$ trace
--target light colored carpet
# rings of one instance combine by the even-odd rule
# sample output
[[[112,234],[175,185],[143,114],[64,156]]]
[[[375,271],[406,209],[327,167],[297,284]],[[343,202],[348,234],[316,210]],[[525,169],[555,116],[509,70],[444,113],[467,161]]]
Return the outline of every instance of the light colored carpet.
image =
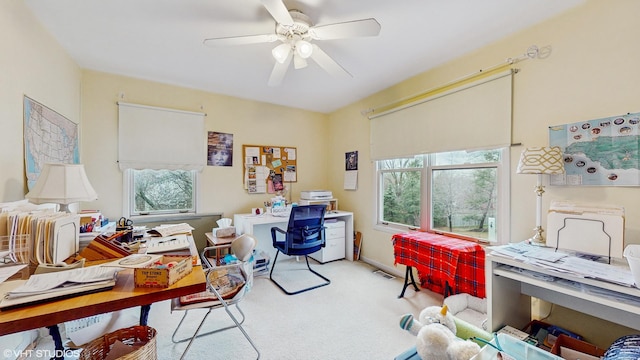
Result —
[[[392,359],[415,344],[415,338],[397,325],[402,314],[410,313],[416,315],[426,306],[442,304],[443,296],[424,289],[416,293],[410,287],[401,300],[397,298],[402,288],[403,278],[389,279],[377,273],[375,268],[362,262],[338,261],[321,265],[310,259],[311,267],[332,280],[330,285],[292,296],[286,295],[269,280],[268,274],[255,277],[253,289],[240,304],[247,318],[243,326],[261,352],[261,359],[270,360],[306,359],[310,360],[355,359]],[[256,354],[242,335],[236,328],[196,339],[187,355],[186,359],[255,359]],[[174,344],[170,338],[183,312],[171,312],[170,302],[166,301],[152,305],[149,322],[157,331],[158,359],[178,359],[186,347],[186,343]],[[304,261],[286,257],[279,260],[273,276],[294,289],[309,275]],[[232,323],[223,309],[216,309],[209,316],[202,332]],[[205,310],[191,310],[188,315],[183,334],[188,335],[192,333]],[[38,343],[38,348],[48,348],[52,346],[48,336]],[[127,309],[137,315],[138,308]]]

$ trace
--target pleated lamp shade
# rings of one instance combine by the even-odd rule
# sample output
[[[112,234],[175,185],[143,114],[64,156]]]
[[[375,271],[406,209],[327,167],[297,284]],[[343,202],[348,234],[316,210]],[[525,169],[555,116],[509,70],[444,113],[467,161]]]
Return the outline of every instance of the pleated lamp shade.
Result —
[[[64,205],[61,210],[66,211],[68,208],[68,204],[86,201],[92,201],[98,198],[97,194],[90,183],[86,175],[83,164],[63,164],[49,163],[45,164],[36,183],[33,188],[25,197],[35,204],[52,203]]]

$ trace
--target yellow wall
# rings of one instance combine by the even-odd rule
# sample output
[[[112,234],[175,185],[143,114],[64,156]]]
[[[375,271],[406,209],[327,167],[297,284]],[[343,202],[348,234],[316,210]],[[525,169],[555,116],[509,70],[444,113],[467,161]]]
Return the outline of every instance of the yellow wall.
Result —
[[[339,158],[347,151],[359,150],[359,167],[358,192],[342,191],[342,178],[330,177],[330,187],[340,200],[340,205],[355,209],[355,229],[363,233],[362,257],[390,271],[401,272],[393,267],[393,252],[389,233],[374,229],[375,191],[374,171],[369,156],[369,120],[361,114],[362,110],[379,107],[435,87],[518,56],[532,45],[553,47],[549,58],[523,61],[515,66],[521,70],[514,78],[513,143],[523,143],[511,148],[511,240],[520,241],[531,236],[535,221],[535,176],[516,175],[515,170],[520,151],[526,146],[542,146],[548,144],[548,126],[563,124],[640,111],[638,83],[640,79],[640,49],[637,45],[640,40],[640,32],[637,28],[637,16],[640,12],[640,2],[633,0],[591,1],[565,14],[410,79],[331,114],[332,158]],[[636,187],[569,187],[547,186],[543,199],[543,209],[548,209],[550,199],[563,199],[624,206],[626,211],[625,243],[640,243],[640,205],[638,201],[640,190]],[[554,311],[550,321],[558,317],[565,324],[569,318],[577,328],[572,329],[605,346],[619,335],[630,330],[609,326],[610,331],[603,332],[600,326],[581,326],[586,317],[580,314]],[[342,164],[329,163],[329,172],[336,172],[342,169]],[[543,216],[543,227],[547,224]]]
[[[342,177],[330,177],[330,186],[340,200],[340,204],[358,210],[355,216],[358,230],[363,232],[365,242],[362,255],[386,265],[394,265],[389,233],[374,230],[375,185],[374,170],[369,155],[369,121],[361,112],[366,109],[375,108],[438,86],[520,55],[531,45],[553,47],[549,58],[526,60],[515,65],[520,71],[514,78],[513,143],[523,144],[511,148],[512,171],[516,166],[520,151],[527,146],[548,145],[548,126],[575,122],[639,111],[637,83],[640,78],[640,49],[635,45],[640,39],[640,34],[634,26],[634,17],[640,10],[640,2],[629,0],[617,0],[612,2],[591,1],[561,16],[417,76],[335,112],[330,116],[331,158],[343,157],[346,151],[359,150],[359,169],[358,191],[354,192],[342,190]],[[640,216],[640,207],[637,202],[638,187],[569,187],[547,186],[543,199],[543,209],[547,209],[551,199],[563,199],[625,206],[627,220],[625,242],[640,243],[640,223],[633,220]],[[537,177],[512,174],[511,179],[511,239],[515,241],[531,237],[535,219],[535,197],[533,190]],[[343,164],[329,163],[329,172],[336,172],[343,169]]]
[[[202,192],[200,208],[201,212],[223,212],[226,217],[233,217],[234,213],[250,212],[252,207],[259,207],[274,194],[249,194],[243,189],[242,144],[256,145],[291,146],[297,148],[298,181],[285,186],[292,188],[292,200],[297,201],[301,190],[326,187],[329,175],[325,171],[328,160],[326,142],[328,135],[326,121],[327,115],[251,101],[158,83],[86,70],[83,74],[82,89],[82,101],[83,137],[92,141],[85,141],[82,152],[86,159],[92,159],[85,163],[87,174],[100,197],[97,201],[84,205],[99,209],[110,217],[122,215],[122,174],[117,165],[117,152],[118,110],[117,101],[206,113],[206,130],[230,133],[234,135],[233,167],[206,166],[201,174],[200,185]]]
[[[203,190],[201,210],[205,212],[223,212],[227,215],[247,211],[268,199],[268,195],[249,195],[242,189],[241,144],[265,144],[294,146],[298,148],[299,183],[293,183],[293,199],[297,199],[302,189],[329,188],[339,200],[339,208],[355,212],[355,229],[364,235],[362,257],[387,269],[394,270],[390,234],[375,230],[375,188],[374,169],[369,158],[369,121],[361,112],[429,89],[524,53],[530,45],[552,46],[552,54],[545,60],[527,60],[516,65],[522,70],[514,78],[514,142],[524,145],[511,148],[512,171],[523,147],[548,144],[548,126],[639,111],[637,83],[640,78],[640,50],[637,45],[640,39],[636,18],[640,11],[640,2],[635,0],[589,1],[584,5],[558,17],[408,80],[328,115],[287,108],[141,80],[90,71],[81,71],[50,35],[44,32],[20,0],[0,1],[0,124],[0,202],[22,199],[27,189],[24,182],[22,96],[26,94],[81,124],[81,159],[101,199],[83,206],[99,208],[108,216],[115,217],[122,213],[122,179],[117,166],[117,100],[207,113],[206,130],[234,133],[234,167],[205,167],[200,185]],[[548,187],[542,208],[548,208],[550,199],[567,199],[625,206],[627,217],[625,239],[627,243],[640,243],[638,188],[590,187]],[[517,241],[530,237],[535,217],[534,177],[513,174],[511,178],[511,239]],[[603,344],[628,330],[610,326],[589,325],[593,320],[580,314],[554,310],[551,319],[570,320],[581,329],[571,329]],[[357,150],[359,154],[358,191],[343,191],[344,153]]]
[[[51,108],[75,123],[80,123],[80,91],[81,71],[68,55],[40,25],[21,0],[5,0],[0,2],[0,122],[1,126],[0,137],[0,202],[22,200],[26,192],[24,164],[23,126],[23,96],[25,95]]]

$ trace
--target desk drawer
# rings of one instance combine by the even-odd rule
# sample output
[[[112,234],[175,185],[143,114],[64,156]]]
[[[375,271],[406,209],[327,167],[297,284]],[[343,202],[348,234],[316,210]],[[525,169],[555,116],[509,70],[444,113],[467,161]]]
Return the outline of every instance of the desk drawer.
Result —
[[[345,237],[345,226],[344,222],[340,221],[335,221],[337,222],[325,222],[325,238],[328,239],[340,238],[344,239]]]
[[[344,222],[340,221],[335,222],[325,222],[326,229],[325,230],[325,247],[321,250],[311,255],[312,258],[322,263],[345,258],[345,228]]]

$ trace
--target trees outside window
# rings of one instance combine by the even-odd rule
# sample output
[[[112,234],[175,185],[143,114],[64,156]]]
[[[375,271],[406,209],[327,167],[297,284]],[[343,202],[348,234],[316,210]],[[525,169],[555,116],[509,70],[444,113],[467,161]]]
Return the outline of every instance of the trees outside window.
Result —
[[[496,223],[499,219],[498,207],[508,202],[499,196],[499,169],[503,162],[502,149],[475,151],[460,151],[422,155],[411,158],[384,160],[378,161],[379,207],[378,224],[397,228],[418,229],[461,235],[489,242],[496,240]]]
[[[130,204],[130,215],[158,214],[171,214],[195,212],[195,187],[196,171],[174,170],[155,170],[145,169],[143,170],[130,170],[129,192]]]

